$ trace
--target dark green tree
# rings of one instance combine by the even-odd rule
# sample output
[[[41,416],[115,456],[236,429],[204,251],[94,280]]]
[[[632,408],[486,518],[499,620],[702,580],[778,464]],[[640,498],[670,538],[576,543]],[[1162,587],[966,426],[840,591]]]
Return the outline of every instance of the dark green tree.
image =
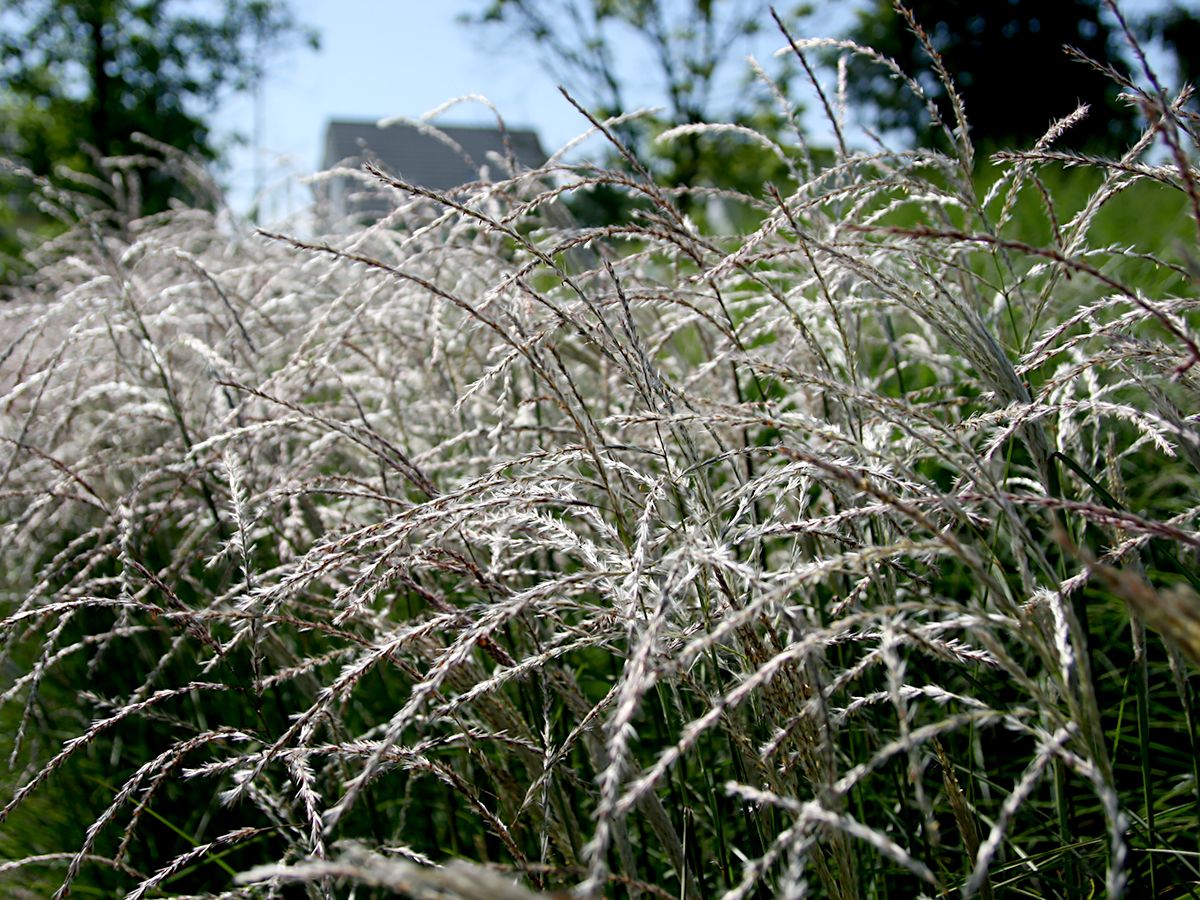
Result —
[[[905,4],[943,62],[963,100],[973,142],[984,149],[1028,145],[1044,134],[1052,122],[1072,112],[1081,102],[1090,104],[1090,115],[1072,128],[1064,140],[1065,145],[1105,151],[1124,148],[1134,133],[1136,113],[1118,99],[1118,88],[1102,73],[1063,50],[1066,45],[1102,64],[1120,63],[1124,57],[1122,39],[1112,20],[1102,13],[1102,0],[975,0],[966,4],[941,0],[909,0]],[[924,46],[890,0],[873,0],[860,11],[848,37],[893,59],[920,83],[947,123],[955,122],[947,93]],[[874,125],[881,131],[905,131],[921,143],[936,139],[925,106],[884,69],[858,57],[851,63],[848,81],[851,98],[873,111]]]
[[[5,118],[0,130],[0,153],[37,175],[56,180],[63,165],[95,176],[100,158],[146,152],[132,137],[139,132],[206,162],[218,157],[205,117],[225,93],[247,90],[265,75],[265,59],[285,44],[300,39],[315,46],[316,37],[297,23],[284,0],[226,0],[222,3],[199,4],[169,0],[7,0],[0,18],[0,108]],[[137,173],[142,212],[156,212],[187,192],[178,182],[145,169]],[[34,216],[29,209],[19,210],[23,190],[10,179],[3,192],[11,201],[3,248],[11,252],[15,242],[11,230],[19,217],[27,222]]]

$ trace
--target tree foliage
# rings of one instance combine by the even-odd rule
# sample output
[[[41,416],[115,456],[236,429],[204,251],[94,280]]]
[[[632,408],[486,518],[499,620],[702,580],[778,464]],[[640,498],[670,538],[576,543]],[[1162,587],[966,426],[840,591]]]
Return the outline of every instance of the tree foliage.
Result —
[[[663,184],[685,187],[709,185],[742,189],[757,188],[773,170],[771,156],[755,143],[739,142],[735,137],[713,144],[686,137],[663,146],[654,140],[664,129],[718,120],[762,129],[776,118],[768,113],[773,102],[767,92],[754,92],[744,56],[763,29],[774,29],[768,0],[487,0],[483,11],[466,21],[481,25],[507,28],[512,35],[539,47],[546,70],[591,112],[601,118],[629,113],[650,95],[663,111],[615,129]],[[787,15],[796,19],[807,12],[807,5],[793,4]],[[737,85],[734,101],[729,103],[730,85]],[[778,75],[786,85],[788,72]],[[606,162],[620,164],[615,155]]]
[[[284,43],[300,37],[315,46],[316,37],[298,24],[284,0],[236,0],[204,6],[170,0],[9,0],[0,19],[0,99],[6,120],[0,150],[35,175],[55,179],[61,166],[96,175],[100,158],[143,152],[132,136],[140,133],[201,159],[214,160],[218,154],[204,117],[225,92],[247,90],[263,77],[265,58]],[[177,181],[158,178],[144,170],[139,174],[142,210],[159,211],[181,190]],[[20,190],[9,185],[4,193],[20,202]]]
[[[542,49],[544,62],[555,77],[578,95],[584,103],[604,116],[627,112],[632,82],[652,80],[667,106],[665,118],[675,124],[704,122],[714,111],[714,88],[722,71],[742,62],[736,50],[771,21],[765,0],[552,0],[487,0],[486,10],[469,21],[507,25],[521,37],[532,40]],[[635,72],[625,68],[633,61],[641,68]]]
[[[1102,0],[981,0],[960,4],[934,0],[907,0],[905,5],[949,72],[964,102],[974,143],[986,147],[1030,143],[1045,133],[1051,123],[1072,112],[1081,102],[1091,104],[1091,115],[1072,128],[1067,142],[1100,150],[1125,146],[1134,128],[1134,113],[1118,100],[1118,88],[1105,75],[1079,58],[1080,54],[1104,65],[1119,61],[1123,50],[1117,27],[1102,12]],[[947,93],[920,35],[909,27],[891,0],[873,0],[860,11],[849,37],[894,59],[903,70],[915,76],[946,121],[954,121]],[[920,144],[931,139],[934,133],[925,106],[886,71],[860,58],[851,63],[848,82],[851,97],[873,109],[875,125],[883,131],[907,130]]]

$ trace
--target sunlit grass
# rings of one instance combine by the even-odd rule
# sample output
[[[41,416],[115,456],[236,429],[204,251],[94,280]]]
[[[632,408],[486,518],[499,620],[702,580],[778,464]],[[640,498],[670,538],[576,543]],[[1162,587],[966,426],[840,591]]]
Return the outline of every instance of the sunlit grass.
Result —
[[[31,256],[38,273],[0,309],[3,633],[0,732],[10,762],[0,823],[0,876],[9,895],[285,897],[370,896],[526,897],[540,890],[643,897],[1187,896],[1200,880],[1194,667],[1200,660],[1196,300],[1196,172],[1157,148],[1164,129],[1194,154],[1193,119],[1149,94],[1156,129],[1123,160],[1079,159],[1071,175],[1047,145],[976,164],[966,140],[947,131],[947,152],[870,150],[810,169],[782,136],[795,190],[744,197],[746,233],[714,237],[680,213],[679,198],[638,175],[556,163],[439,197],[376,173],[396,212],[378,224],[342,223],[317,237],[254,232],[227,215],[185,210],[142,221],[99,213]],[[638,196],[646,211],[613,226],[578,228],[555,204],[599,182]]]

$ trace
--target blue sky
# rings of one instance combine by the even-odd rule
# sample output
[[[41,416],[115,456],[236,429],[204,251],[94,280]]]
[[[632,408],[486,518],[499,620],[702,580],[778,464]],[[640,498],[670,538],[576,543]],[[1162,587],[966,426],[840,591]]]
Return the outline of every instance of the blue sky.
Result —
[[[535,127],[546,150],[555,150],[586,129],[586,122],[566,102],[539,63],[536,50],[523,43],[506,41],[503,30],[469,27],[456,21],[460,13],[479,10],[485,0],[292,0],[297,16],[321,34],[322,50],[288,49],[273,59],[260,101],[262,152],[246,146],[230,153],[231,168],[224,176],[235,208],[248,209],[254,192],[256,159],[261,160],[267,183],[277,185],[265,205],[268,217],[280,215],[305,203],[307,191],[287,183],[287,176],[313,172],[320,163],[321,139],[330,118],[378,119],[394,116],[417,117],[451,99],[472,93],[485,95],[497,107],[510,127]],[[237,97],[224,103],[213,120],[220,134],[254,135],[255,105],[251,97]],[[461,123],[487,122],[492,114],[476,102],[456,108],[438,121]],[[652,83],[637,84],[637,60],[626,60],[634,103],[651,105],[657,102]],[[772,50],[783,44],[772,26],[753,51],[765,65]],[[846,11],[850,4],[843,0],[835,5]]]
[[[500,108],[511,125],[537,126],[548,145],[563,137],[570,127],[557,105],[564,105],[551,83],[528,64],[528,54],[497,52],[495,37],[457,23],[456,14],[479,5],[466,0],[419,2],[412,0],[292,0],[297,16],[320,33],[322,49],[317,52],[294,47],[274,57],[261,97],[261,157],[269,181],[290,173],[310,173],[318,167],[323,129],[330,118],[378,118],[396,115],[418,116],[445,101],[464,94],[484,93]],[[231,153],[231,171],[225,175],[235,206],[244,205],[253,191],[256,153],[252,146]],[[250,138],[255,130],[255,102],[245,95],[224,103],[213,121],[221,133],[239,132]],[[456,121],[482,121],[489,111],[476,103],[453,114]]]

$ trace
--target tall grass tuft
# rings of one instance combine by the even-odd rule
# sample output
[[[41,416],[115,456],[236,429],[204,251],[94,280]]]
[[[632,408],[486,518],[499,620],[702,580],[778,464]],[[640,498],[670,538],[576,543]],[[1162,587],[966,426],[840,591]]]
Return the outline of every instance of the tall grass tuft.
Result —
[[[493,159],[479,181],[443,196],[370,168],[394,211],[378,222],[348,222],[316,237],[250,230],[228,214],[183,209],[146,219],[123,214],[119,160],[104,205],[73,199],[81,223],[35,254],[36,274],[0,308],[0,553],[3,774],[0,881],[7,896],[258,897],[412,896],[518,898],[569,890],[588,897],[1186,896],[1200,885],[1196,666],[1200,661],[1197,283],[1200,198],[1195,117],[1145,69],[1125,85],[1147,120],[1145,136],[1119,160],[1064,153],[1054,143],[1085,111],[1069,114],[1032,147],[977,161],[961,103],[939,149],[838,148],[829,164],[815,165],[800,134],[756,135],[790,172],[756,196],[659,187],[634,160],[621,172],[555,159],[533,172]],[[629,221],[583,229],[563,214],[562,198],[601,186],[631,196]],[[787,37],[788,52],[859,54],[894,69],[865,47]],[[699,126],[662,139],[741,140],[738,129]],[[687,218],[718,211],[749,228],[725,235]],[[812,77],[839,129],[847,111]],[[589,121],[621,153],[611,122]]]

